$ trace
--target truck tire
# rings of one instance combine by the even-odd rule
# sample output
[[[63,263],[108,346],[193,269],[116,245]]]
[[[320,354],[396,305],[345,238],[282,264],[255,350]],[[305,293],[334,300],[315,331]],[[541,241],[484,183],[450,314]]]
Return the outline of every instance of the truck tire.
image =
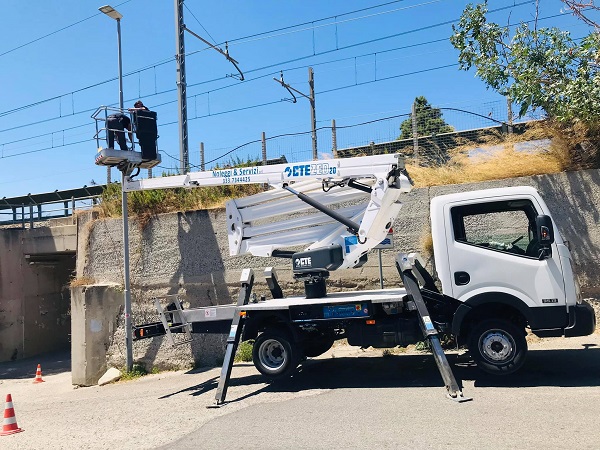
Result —
[[[293,341],[289,332],[279,328],[268,329],[257,337],[253,346],[253,362],[256,368],[260,373],[273,380],[279,379],[291,375],[296,368],[300,359],[300,351],[297,345]]]
[[[323,337],[318,339],[305,341],[302,345],[304,356],[309,357],[316,357],[321,355],[326,352],[332,347],[334,342],[334,338]]]
[[[488,319],[474,326],[469,336],[468,347],[471,355],[481,370],[494,375],[507,375],[516,372],[525,362],[527,351],[527,343],[525,337],[525,332],[512,322],[502,319]]]

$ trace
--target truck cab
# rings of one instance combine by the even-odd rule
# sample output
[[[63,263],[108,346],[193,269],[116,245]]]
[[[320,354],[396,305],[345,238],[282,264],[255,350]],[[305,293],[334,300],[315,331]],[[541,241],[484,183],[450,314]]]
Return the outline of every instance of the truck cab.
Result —
[[[511,372],[517,370],[523,362],[526,351],[525,333],[527,328],[540,337],[559,336],[580,336],[592,333],[595,328],[595,318],[592,307],[582,301],[570,253],[545,202],[534,188],[523,186],[456,193],[437,197],[431,201],[431,224],[436,271],[444,294],[461,302],[452,320],[452,332],[468,344],[474,358],[483,369],[492,372]]]

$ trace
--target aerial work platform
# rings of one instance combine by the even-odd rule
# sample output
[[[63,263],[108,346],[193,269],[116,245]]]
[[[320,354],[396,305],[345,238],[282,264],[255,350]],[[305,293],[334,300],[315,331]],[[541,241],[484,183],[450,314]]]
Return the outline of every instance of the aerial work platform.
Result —
[[[98,150],[95,159],[95,165],[114,167],[125,169],[130,173],[135,168],[151,169],[161,163],[161,158],[157,151],[157,117],[155,112],[146,110],[130,110],[101,106],[96,110],[92,116],[96,124],[96,132],[94,136],[96,140]],[[109,128],[109,123],[115,124],[115,117],[121,117],[126,125],[113,125]],[[119,133],[123,140],[121,150],[112,147],[119,139]],[[130,147],[124,148],[126,141],[124,136],[129,135]],[[133,138],[134,133],[138,140]]]

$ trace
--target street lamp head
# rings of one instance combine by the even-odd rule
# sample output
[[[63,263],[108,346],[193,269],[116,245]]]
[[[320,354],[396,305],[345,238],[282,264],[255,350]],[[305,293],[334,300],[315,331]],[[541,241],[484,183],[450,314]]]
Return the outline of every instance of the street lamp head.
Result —
[[[98,8],[101,12],[114,19],[119,20],[123,17],[119,12],[112,7],[108,5],[103,6]]]

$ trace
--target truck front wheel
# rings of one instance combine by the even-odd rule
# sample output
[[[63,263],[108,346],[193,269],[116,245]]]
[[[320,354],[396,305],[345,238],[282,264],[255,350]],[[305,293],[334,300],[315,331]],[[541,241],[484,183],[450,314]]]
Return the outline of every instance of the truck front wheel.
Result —
[[[494,375],[506,375],[516,372],[524,364],[527,352],[527,344],[524,331],[508,320],[498,319],[488,319],[474,326],[469,336],[468,347],[471,355],[481,370]]]
[[[266,330],[257,337],[253,346],[253,362],[258,371],[262,374],[273,380],[286,377],[294,371],[300,360],[300,352],[298,347],[293,341],[289,333],[285,330],[276,328],[277,329]]]

